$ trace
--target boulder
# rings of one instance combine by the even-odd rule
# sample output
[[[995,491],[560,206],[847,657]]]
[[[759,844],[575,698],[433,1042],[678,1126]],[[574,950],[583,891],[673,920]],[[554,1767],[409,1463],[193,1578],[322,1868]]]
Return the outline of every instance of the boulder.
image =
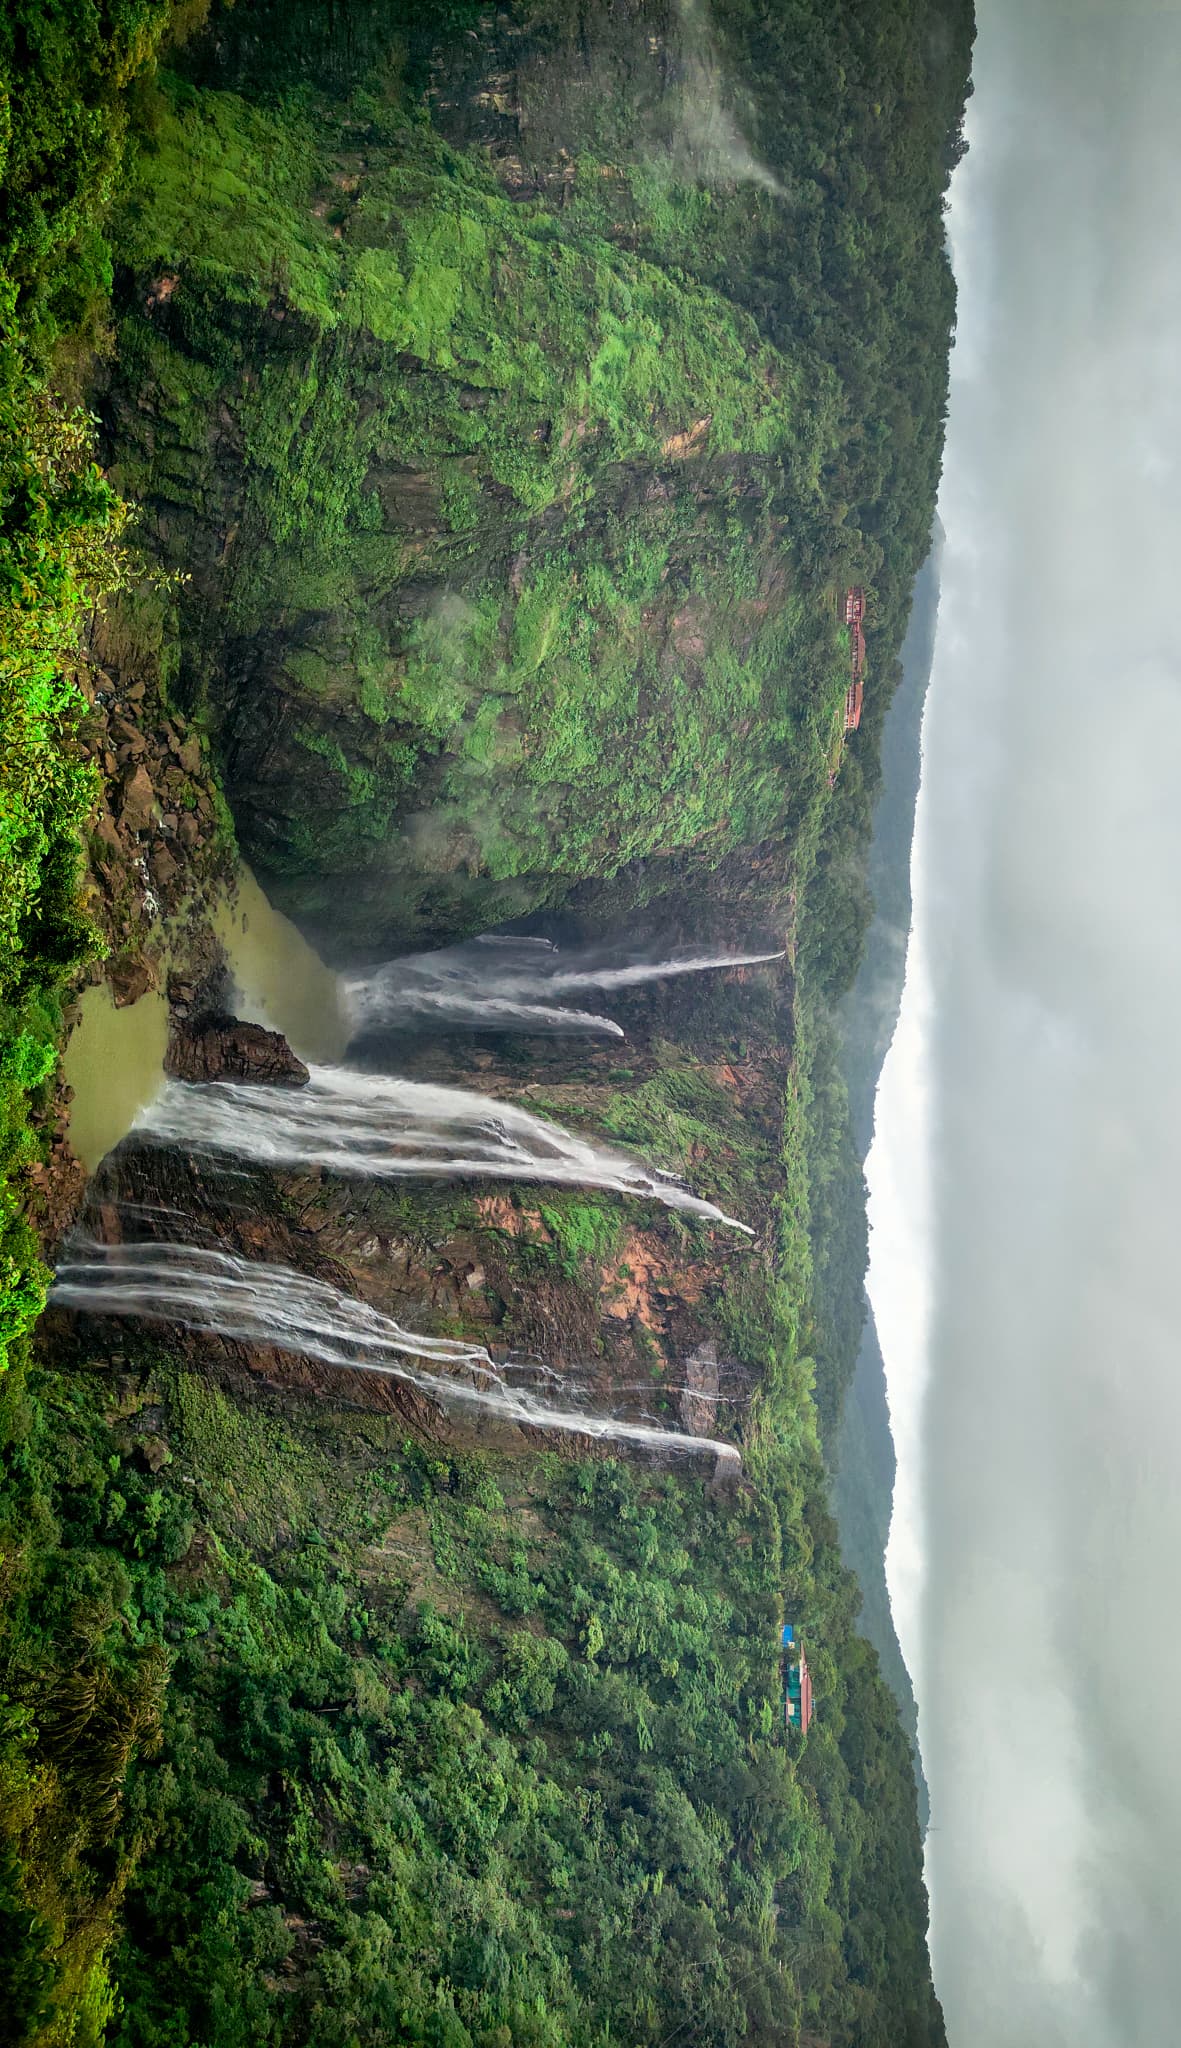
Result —
[[[165,1059],[165,1072],[177,1079],[192,1082],[246,1081],[298,1086],[308,1083],[309,1069],[295,1056],[283,1035],[257,1024],[223,1015],[208,1015],[196,1020],[174,1018],[172,1033]]]
[[[131,832],[142,833],[150,826],[154,804],[154,791],[152,781],[145,767],[141,764],[123,782],[120,822],[124,829]]]
[[[164,845],[160,845],[153,849],[151,857],[151,868],[152,878],[156,888],[165,891],[169,891],[181,872],[176,860]]]
[[[122,843],[113,818],[105,808],[96,819],[92,828],[93,834],[109,851],[117,854],[122,852]]]
[[[107,976],[116,1009],[131,1007],[158,984],[154,965],[150,958],[143,954],[125,953],[111,961]]]

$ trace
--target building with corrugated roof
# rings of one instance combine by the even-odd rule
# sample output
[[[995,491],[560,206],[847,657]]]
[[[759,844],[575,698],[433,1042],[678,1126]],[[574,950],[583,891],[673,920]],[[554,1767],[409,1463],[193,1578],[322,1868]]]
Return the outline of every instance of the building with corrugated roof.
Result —
[[[813,1687],[803,1646],[796,1646],[794,1625],[785,1622],[781,1634],[781,1645],[785,1653],[783,1672],[784,1685],[783,1706],[785,1727],[798,1727],[801,1733],[806,1733],[814,1714]]]
[[[863,702],[863,670],[865,658],[865,643],[863,627],[866,607],[864,590],[858,586],[847,589],[845,601],[845,623],[850,629],[850,653],[851,673],[845,708],[845,732],[854,731],[859,727]]]

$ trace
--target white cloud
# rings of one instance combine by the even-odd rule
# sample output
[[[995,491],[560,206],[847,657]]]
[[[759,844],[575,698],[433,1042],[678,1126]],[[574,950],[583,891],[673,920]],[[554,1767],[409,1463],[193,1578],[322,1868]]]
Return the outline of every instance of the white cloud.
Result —
[[[1181,643],[1173,608],[1181,519],[1173,480],[1181,450],[1181,130],[1181,10],[982,0],[969,156],[958,177],[951,227],[962,298],[941,516],[948,535],[925,753],[916,899],[921,962],[883,1094],[879,1149],[872,1157],[874,1292],[899,1434],[899,1537],[890,1561],[904,1646],[917,1668],[921,1737],[932,1800],[933,1955],[953,2048],[1092,2048],[1113,2039],[1142,2048],[1173,2038],[1181,2002],[1181,1949],[1172,1926],[1181,1783],[1174,1724],[1181,1687],[1181,1632],[1171,1622],[1181,1553],[1181,1342],[1177,1336],[1178,1194],[1181,1180]],[[927,1045],[912,1013],[915,993],[929,1008]]]

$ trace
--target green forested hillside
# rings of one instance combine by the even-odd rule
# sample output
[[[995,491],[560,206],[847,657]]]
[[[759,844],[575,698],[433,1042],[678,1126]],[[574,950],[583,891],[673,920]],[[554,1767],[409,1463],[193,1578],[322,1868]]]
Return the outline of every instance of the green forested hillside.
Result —
[[[104,647],[124,707],[167,684],[216,754],[239,834],[271,890],[346,962],[528,916],[573,939],[767,941],[784,955],[758,973],[635,995],[623,1043],[435,1040],[397,1049],[408,1071],[517,1102],[635,1151],[750,1221],[750,1241],[630,1195],[233,1171],[126,1147],[94,1190],[92,1228],[130,1196],[144,1214],[187,1213],[220,1243],[332,1277],[427,1330],[542,1358],[627,1414],[724,1434],[742,1461],[605,1455],[589,1438],[463,1427],[442,1407],[249,1345],[50,1314],[0,1383],[0,2014],[26,2048],[304,2048],[594,2048],[773,2042],[855,2048],[940,2044],[909,1751],[839,1558],[825,1471],[861,1329],[864,1214],[833,1013],[853,974],[869,909],[864,864],[879,735],[937,484],[952,294],[940,213],[959,138],[972,20],[961,0],[517,0],[494,13],[461,0],[245,0],[205,7],[21,2],[0,29],[11,120],[0,207],[9,290],[2,392],[4,769],[0,841],[12,935],[0,1012],[11,1333],[28,1328],[43,1286],[19,1178],[87,928],[77,900],[79,826],[102,776],[77,759],[73,662],[95,592],[128,579],[112,482],[133,503],[136,558],[185,581],[126,593]],[[779,1628],[789,1618],[807,1643],[819,1710],[805,1741],[783,1726]],[[849,651],[840,600],[855,579],[870,597],[865,718],[842,744]],[[127,842],[139,867],[184,843],[150,818]],[[71,410],[80,397],[98,410],[105,479]],[[687,1359],[712,1361],[714,1396],[690,1391]],[[119,774],[144,759],[124,718]]]
[[[963,77],[963,38],[941,8],[858,9],[719,10],[719,32],[696,10],[651,0],[631,8],[526,8],[441,37],[432,11],[363,9],[348,22],[305,8],[297,26],[263,10],[228,19],[184,79],[163,80],[118,232],[121,364],[108,402],[121,483],[143,503],[155,545],[192,575],[182,676],[213,716],[249,852],[289,905],[342,933],[336,877],[348,874],[352,941],[447,935],[559,900],[573,882],[680,852],[706,864],[775,833],[809,847],[838,742],[846,655],[835,603],[843,579],[873,584],[871,651],[889,669],[929,526],[941,430],[951,289],[939,217]],[[745,160],[737,144],[731,75],[752,136]]]
[[[47,1932],[96,1945],[121,1897],[125,1929],[113,1966],[124,2008],[108,2034],[115,2043],[588,2042],[661,2039],[691,2015],[704,2040],[791,2041],[799,2024],[834,2041],[889,2044],[935,2039],[917,1907],[919,1852],[906,1746],[870,1654],[850,1637],[853,1585],[839,1568],[814,1469],[801,1544],[782,1535],[771,1499],[800,1482],[797,1460],[768,1444],[739,1495],[614,1464],[526,1463],[414,1447],[389,1420],[228,1399],[193,1371],[143,1352],[117,1379],[98,1362],[39,1386],[36,1417],[6,1509],[38,1513],[40,1549],[19,1592],[16,1679],[24,1686],[68,1642],[72,1659],[46,1699],[34,1763],[82,1826],[17,1959],[17,1990],[53,1985],[36,1958]],[[787,1606],[828,1646],[815,1655],[825,1712],[799,1752],[779,1727],[778,1618]],[[45,1852],[66,1819],[28,1778],[22,1797],[41,1796],[41,1831],[22,1846]],[[172,1460],[152,1476],[137,1448],[165,1444]]]

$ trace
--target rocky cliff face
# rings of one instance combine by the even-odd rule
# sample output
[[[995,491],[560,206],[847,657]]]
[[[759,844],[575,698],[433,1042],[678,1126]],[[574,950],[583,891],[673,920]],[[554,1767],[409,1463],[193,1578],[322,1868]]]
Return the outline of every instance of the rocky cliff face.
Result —
[[[867,110],[861,195],[848,201],[861,252],[829,250],[832,169],[790,120],[727,84],[734,59],[749,77],[751,23],[682,6],[594,6],[478,14],[458,39],[423,10],[392,61],[389,28],[365,17],[354,48],[326,48],[318,14],[304,49],[290,26],[222,17],[189,82],[165,88],[124,219],[121,367],[106,401],[118,476],[141,502],[153,546],[193,578],[182,601],[185,690],[210,713],[245,849],[274,890],[336,949],[441,940],[563,901],[579,882],[652,874],[650,863],[688,855],[709,870],[731,849],[775,836],[806,861],[838,753],[846,653],[837,602],[844,577],[882,586],[873,617],[885,661],[916,544],[880,514],[893,469],[934,456],[912,332],[946,317],[946,262],[936,244],[910,254],[917,281],[906,310],[885,297],[908,205],[942,176],[935,143],[918,130],[911,192],[896,191],[906,118]],[[896,442],[859,408],[887,406],[911,422]],[[846,53],[869,86],[873,38]]]
[[[165,1059],[165,1073],[191,1083],[225,1080],[258,1081],[290,1086],[305,1085],[309,1077],[308,1068],[296,1057],[282,1034],[222,1013],[175,1021]]]
[[[749,1402],[761,1375],[760,1337],[780,1314],[777,1215],[788,1181],[781,1158],[784,1094],[790,1083],[790,970],[777,963],[713,977],[712,1001],[695,1015],[691,1045],[665,1035],[681,1014],[699,1009],[692,996],[625,994],[614,1003],[628,1030],[623,1044],[490,1035],[361,1040],[350,1057],[384,1071],[462,1088],[519,1106],[666,1170],[752,1228],[754,1240],[648,1201],[528,1180],[395,1179],[275,1165],[131,1138],[107,1161],[91,1188],[84,1229],[106,1243],[192,1240],[325,1279],[426,1337],[461,1337],[521,1361],[526,1380],[594,1413],[740,1440]],[[307,1079],[276,1035],[229,1019],[178,1022],[168,1068],[189,1083],[223,1079]],[[300,1369],[245,1346],[251,1364],[278,1384],[311,1384]],[[350,1398],[388,1407],[389,1385],[359,1374]],[[578,1431],[553,1438],[553,1448],[579,1455]]]

